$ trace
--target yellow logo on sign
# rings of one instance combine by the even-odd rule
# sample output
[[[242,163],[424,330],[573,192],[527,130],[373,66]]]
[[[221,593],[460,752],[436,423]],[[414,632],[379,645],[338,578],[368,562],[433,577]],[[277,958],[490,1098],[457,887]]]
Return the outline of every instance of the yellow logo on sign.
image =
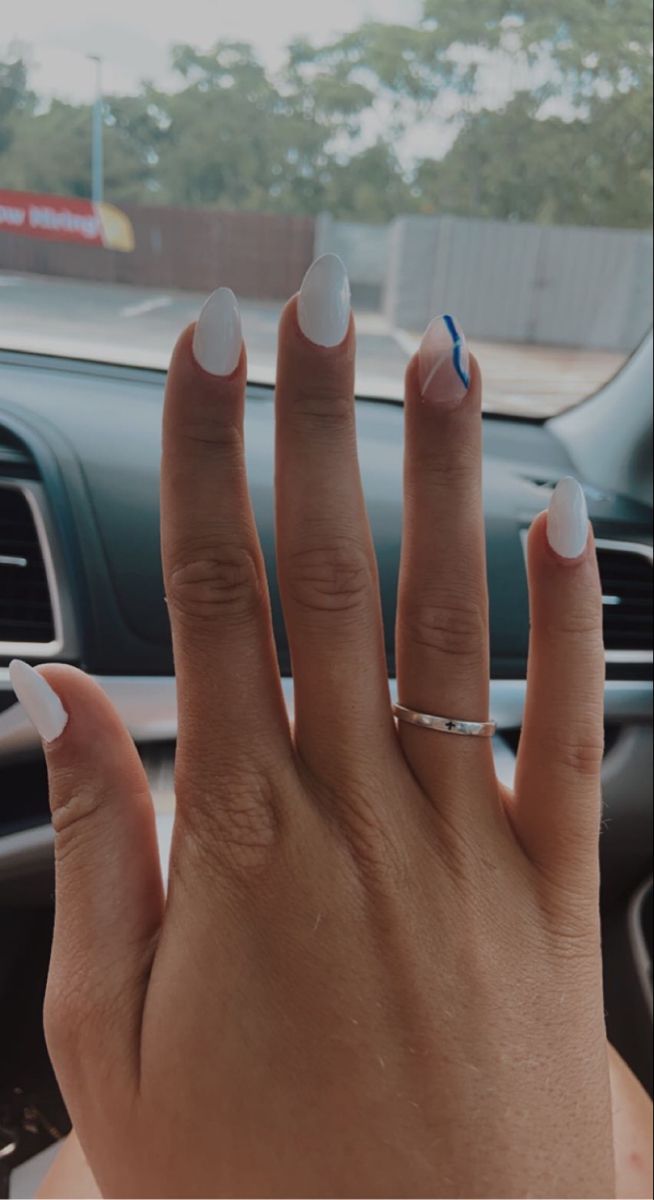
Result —
[[[133,226],[127,215],[112,204],[101,202],[95,205],[96,212],[100,223],[102,241],[105,248],[125,252],[133,252],[135,245],[135,240]]]

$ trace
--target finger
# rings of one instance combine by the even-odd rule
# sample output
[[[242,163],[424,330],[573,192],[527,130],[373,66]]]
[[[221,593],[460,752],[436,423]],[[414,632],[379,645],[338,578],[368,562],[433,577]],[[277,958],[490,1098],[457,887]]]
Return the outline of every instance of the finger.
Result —
[[[44,741],[55,844],[56,899],[54,936],[46,1002],[46,1036],[65,1095],[79,1101],[84,1081],[83,1061],[101,1062],[120,1090],[134,1084],[138,1072],[141,1013],[156,939],[163,912],[163,896],[153,811],[145,774],[130,736],[105,695],[92,680],[72,667],[52,664],[37,670],[15,660],[9,670],[16,694]],[[90,1090],[97,1086],[97,1074],[85,1081]]]
[[[488,720],[489,686],[488,608],[481,478],[482,462],[481,383],[479,367],[469,355],[464,337],[454,319],[446,315],[433,321],[425,335],[418,355],[408,367],[406,390],[405,510],[396,638],[399,703],[419,712],[459,720],[482,722]],[[480,760],[491,770],[492,758],[488,739],[460,737],[422,729],[399,721],[399,732],[404,750],[423,785],[430,791],[438,785],[445,762],[464,768],[473,760],[478,773]]]
[[[531,629],[526,709],[517,765],[515,820],[520,839],[534,860],[552,868],[596,860],[600,815],[600,777],[604,738],[603,705],[605,668],[602,635],[602,599],[598,568],[583,491],[577,482],[569,478],[560,481],[552,497],[548,514],[541,514],[533,524],[528,541],[528,566],[531,614]]]
[[[205,797],[213,818],[222,819],[222,809],[215,801],[216,789],[236,772],[245,775],[265,768],[290,743],[276,660],[265,571],[246,480],[243,437],[246,360],[242,343],[240,313],[233,293],[223,287],[208,298],[196,326],[183,332],[173,354],[167,385],[164,416],[162,482],[162,546],[166,591],[172,627],[178,691],[179,721],[177,772],[179,809],[188,811],[187,797],[193,799],[194,812],[203,812]]]
[[[392,732],[376,565],[365,508],[357,456],[354,403],[355,336],[351,319],[349,282],[341,260],[328,254],[314,264],[305,278],[300,295],[287,305],[280,326],[277,394],[276,479],[278,570],[294,675],[297,747],[304,761],[328,778],[347,764],[365,770],[382,731]]]

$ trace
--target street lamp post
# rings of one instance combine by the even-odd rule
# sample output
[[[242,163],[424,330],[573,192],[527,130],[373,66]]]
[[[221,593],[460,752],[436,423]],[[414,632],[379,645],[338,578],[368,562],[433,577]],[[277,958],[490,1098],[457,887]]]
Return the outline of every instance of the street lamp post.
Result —
[[[99,203],[103,200],[104,182],[103,153],[103,104],[102,81],[102,58],[98,55],[88,55],[88,58],[96,64],[96,86],[92,117],[92,143],[91,152],[92,200]]]

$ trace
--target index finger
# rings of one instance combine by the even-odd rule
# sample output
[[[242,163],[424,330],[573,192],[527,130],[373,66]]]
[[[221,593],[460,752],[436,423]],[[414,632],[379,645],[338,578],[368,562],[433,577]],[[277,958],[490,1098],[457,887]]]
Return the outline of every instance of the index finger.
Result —
[[[220,289],[206,302],[197,324],[183,332],[174,351],[167,384],[163,426],[162,500],[162,549],[165,581],[174,645],[179,707],[178,772],[182,782],[181,801],[193,782],[195,796],[213,793],[230,768],[250,772],[277,758],[281,747],[290,742],[275,652],[265,571],[247,485],[243,436],[243,420],[247,366],[237,302],[229,289]]]

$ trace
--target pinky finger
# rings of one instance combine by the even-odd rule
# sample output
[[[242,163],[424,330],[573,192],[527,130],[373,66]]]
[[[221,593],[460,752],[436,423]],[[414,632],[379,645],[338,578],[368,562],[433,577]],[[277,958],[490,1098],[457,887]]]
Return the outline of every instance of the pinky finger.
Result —
[[[600,779],[604,739],[603,709],[605,666],[602,633],[602,594],[593,539],[583,490],[575,480],[567,477],[557,484],[548,511],[535,520],[529,535],[528,556],[531,626],[526,709],[517,767],[514,823],[521,842],[532,859],[553,874],[574,871],[582,864],[596,864],[601,807]]]

